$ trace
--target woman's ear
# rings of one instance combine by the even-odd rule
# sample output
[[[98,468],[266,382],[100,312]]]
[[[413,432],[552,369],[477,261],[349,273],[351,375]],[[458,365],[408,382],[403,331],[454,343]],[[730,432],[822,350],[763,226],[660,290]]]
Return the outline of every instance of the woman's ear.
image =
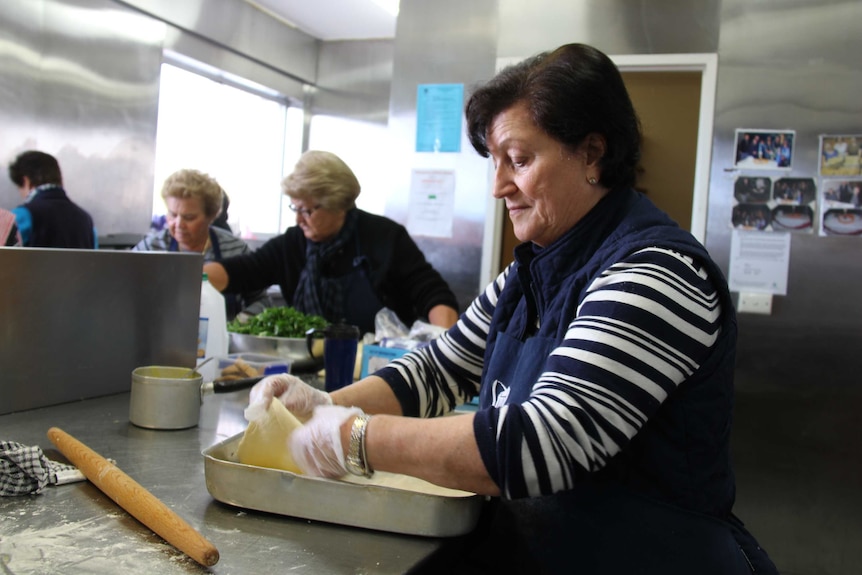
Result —
[[[591,133],[585,137],[584,144],[583,143],[586,160],[587,167],[597,167],[599,162],[606,152],[606,141],[603,135],[596,133]]]

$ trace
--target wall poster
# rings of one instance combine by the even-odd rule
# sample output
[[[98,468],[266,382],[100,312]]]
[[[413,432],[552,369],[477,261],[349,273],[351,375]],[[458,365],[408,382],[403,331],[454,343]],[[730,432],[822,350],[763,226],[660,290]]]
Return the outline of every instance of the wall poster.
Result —
[[[728,284],[730,291],[770,293],[777,295],[787,295],[788,276],[790,253],[791,233],[768,234],[734,231],[731,238],[731,246]]]
[[[455,186],[455,170],[424,170],[414,169],[411,174],[411,184],[406,227],[412,235],[447,238],[452,237],[454,214]]]
[[[417,88],[417,115],[416,138],[416,152],[460,152],[462,131],[462,120],[464,100],[464,84],[419,84]]]

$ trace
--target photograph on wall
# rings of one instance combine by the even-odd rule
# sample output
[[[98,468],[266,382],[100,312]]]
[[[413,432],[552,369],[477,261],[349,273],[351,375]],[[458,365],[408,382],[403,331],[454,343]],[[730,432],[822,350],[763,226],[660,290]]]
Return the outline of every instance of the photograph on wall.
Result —
[[[828,179],[822,181],[821,187],[820,214],[821,212],[820,236],[862,236],[862,179]]]
[[[774,182],[772,191],[771,214],[771,222],[773,231],[783,231],[807,233],[813,233],[817,198],[815,182],[813,178],[781,178]]]
[[[743,231],[771,231],[813,233],[817,200],[816,182],[811,178],[781,178],[773,182],[771,178],[747,175],[739,175],[734,182],[734,199],[731,220],[732,228]]]
[[[734,182],[734,199],[739,203],[748,203],[763,204],[769,202],[771,198],[771,179],[767,177],[759,177],[740,175]]]
[[[732,211],[732,227],[739,230],[754,231],[767,231],[771,226],[770,208],[769,204],[771,197],[771,179],[767,177],[743,176],[736,177],[734,184],[734,203]]]
[[[862,135],[820,135],[820,176],[857,176],[862,175]]]
[[[795,131],[786,130],[735,129],[735,157],[734,166],[739,169],[762,170],[790,170],[792,166]]]
[[[732,213],[732,228],[745,231],[771,231],[771,213],[768,204],[738,204],[733,206]]]

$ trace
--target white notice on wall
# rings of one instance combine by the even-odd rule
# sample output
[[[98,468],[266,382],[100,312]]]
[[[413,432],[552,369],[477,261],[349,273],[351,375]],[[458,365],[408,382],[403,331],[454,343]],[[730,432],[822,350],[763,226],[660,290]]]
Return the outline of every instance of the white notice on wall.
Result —
[[[786,296],[789,264],[791,233],[772,233],[746,232],[734,230],[732,234],[729,276],[729,287],[731,291],[746,292],[763,292]]]
[[[408,208],[407,228],[411,235],[438,237],[452,237],[455,190],[455,172],[443,170],[412,170],[410,196]]]

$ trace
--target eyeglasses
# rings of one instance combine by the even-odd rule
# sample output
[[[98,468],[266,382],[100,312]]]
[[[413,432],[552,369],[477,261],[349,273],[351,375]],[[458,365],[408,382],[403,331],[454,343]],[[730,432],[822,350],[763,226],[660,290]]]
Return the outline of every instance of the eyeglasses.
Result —
[[[304,208],[298,207],[292,204],[289,204],[289,209],[297,215],[301,215],[305,217],[309,217],[316,211],[322,207],[321,205],[317,205],[311,208]]]

